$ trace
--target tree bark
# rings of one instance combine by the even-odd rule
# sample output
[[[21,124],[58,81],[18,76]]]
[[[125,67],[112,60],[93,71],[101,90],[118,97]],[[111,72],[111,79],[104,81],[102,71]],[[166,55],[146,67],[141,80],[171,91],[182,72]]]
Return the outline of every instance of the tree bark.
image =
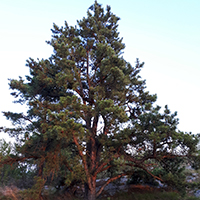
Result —
[[[88,200],[96,200],[96,188],[92,187],[91,190],[88,191]]]
[[[90,183],[91,187],[89,187],[88,183],[86,183],[84,184],[85,188],[85,195],[84,195],[86,200],[96,200],[96,179],[97,178],[93,177],[91,179],[91,185]]]

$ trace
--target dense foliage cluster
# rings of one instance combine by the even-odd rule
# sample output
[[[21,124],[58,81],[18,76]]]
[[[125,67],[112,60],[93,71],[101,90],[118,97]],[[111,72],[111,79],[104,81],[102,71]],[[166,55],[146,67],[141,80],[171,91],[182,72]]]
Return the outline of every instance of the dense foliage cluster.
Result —
[[[157,95],[151,95],[146,89],[145,81],[141,79],[139,73],[144,64],[137,59],[134,67],[122,57],[125,46],[119,36],[118,27],[119,18],[111,12],[110,5],[105,10],[96,2],[88,9],[87,17],[77,22],[77,27],[69,26],[65,21],[65,26],[60,28],[54,24],[52,39],[46,43],[53,47],[53,53],[49,59],[35,60],[30,58],[27,62],[31,74],[24,79],[20,76],[19,80],[11,79],[9,84],[17,103],[28,105],[27,113],[4,112],[5,116],[17,126],[11,129],[5,127],[3,130],[19,140],[16,149],[16,153],[1,160],[3,164],[26,163],[33,166],[36,177],[34,187],[26,192],[31,195],[35,194],[33,198],[39,199],[42,194],[42,189],[45,184],[52,184],[58,189],[64,185],[69,188],[76,185],[84,185],[85,198],[92,200],[99,196],[107,185],[123,176],[130,176],[138,169],[163,182],[162,176],[153,172],[156,165],[164,169],[164,160],[176,157],[186,157],[194,155],[196,149],[197,137],[177,130],[178,120],[175,113],[171,114],[167,106],[162,113],[159,106],[153,106]],[[96,192],[96,178],[104,175],[108,178],[105,184]]]

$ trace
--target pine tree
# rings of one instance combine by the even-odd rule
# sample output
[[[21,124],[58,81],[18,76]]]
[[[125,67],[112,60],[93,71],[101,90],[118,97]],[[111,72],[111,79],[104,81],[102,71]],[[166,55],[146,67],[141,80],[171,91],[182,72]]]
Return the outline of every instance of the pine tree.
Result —
[[[126,151],[129,143],[138,149],[143,141],[147,140],[147,133],[142,128],[146,124],[138,123],[142,118],[143,114],[150,112],[152,105],[156,99],[156,95],[151,95],[146,90],[145,81],[141,79],[139,74],[144,63],[140,63],[138,59],[134,67],[124,59],[122,55],[125,46],[122,42],[122,38],[119,37],[118,26],[119,17],[113,14],[109,5],[105,11],[100,4],[96,2],[89,8],[87,13],[87,17],[77,22],[77,27],[69,26],[65,21],[65,26],[60,28],[55,23],[52,31],[53,35],[51,41],[46,42],[54,48],[53,53],[49,59],[35,60],[31,59],[27,60],[27,65],[30,70],[30,75],[26,76],[25,80],[20,77],[19,80],[10,79],[10,88],[14,91],[12,94],[16,99],[16,103],[26,104],[28,107],[27,113],[20,113],[4,112],[5,116],[16,124],[16,128],[12,129],[5,129],[9,134],[16,137],[21,140],[22,144],[19,150],[21,156],[10,159],[10,162],[31,160],[34,160],[38,168],[38,187],[43,187],[45,183],[46,177],[52,177],[59,173],[61,168],[64,175],[65,184],[69,185],[72,183],[84,183],[85,187],[85,195],[88,200],[93,200],[100,195],[107,184],[129,173],[131,169],[117,173],[113,173],[99,191],[96,191],[96,180],[98,174],[123,164],[130,166],[130,163],[135,163],[131,166],[145,167],[138,164]],[[138,137],[136,128],[144,133]],[[133,138],[137,137],[138,144],[134,145]],[[152,140],[157,136],[150,134],[149,139]]]

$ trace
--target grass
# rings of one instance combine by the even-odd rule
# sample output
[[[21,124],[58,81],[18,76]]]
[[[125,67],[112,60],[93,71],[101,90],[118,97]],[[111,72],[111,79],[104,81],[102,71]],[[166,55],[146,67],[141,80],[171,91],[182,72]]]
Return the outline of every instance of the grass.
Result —
[[[119,194],[112,197],[108,197],[100,200],[199,200],[199,198],[195,197],[181,197],[178,193],[172,192],[162,192],[150,193],[146,192],[148,193],[131,193],[133,194],[123,193]]]
[[[188,197],[190,196],[181,197],[178,193],[174,192],[160,191],[137,190],[137,191],[132,190],[132,191],[118,193],[113,196],[109,197],[100,198],[97,200],[200,200],[200,198],[199,198],[192,196]],[[5,188],[0,188],[0,199],[3,200],[23,200],[23,199],[19,194],[20,189],[19,191],[16,187],[3,187]],[[84,199],[74,198],[70,198],[69,196],[63,195],[50,195],[44,197],[44,200],[50,200],[54,199],[61,200],[82,200]]]

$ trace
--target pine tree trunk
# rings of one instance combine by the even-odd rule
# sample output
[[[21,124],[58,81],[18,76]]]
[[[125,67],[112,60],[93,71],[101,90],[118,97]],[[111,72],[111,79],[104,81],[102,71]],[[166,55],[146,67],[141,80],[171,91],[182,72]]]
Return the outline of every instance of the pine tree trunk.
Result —
[[[96,188],[92,188],[92,189],[88,191],[88,200],[96,200]]]
[[[84,184],[85,190],[85,195],[84,195],[86,200],[96,200],[96,179],[93,179],[92,182],[92,188],[89,188],[88,183],[86,183]]]

